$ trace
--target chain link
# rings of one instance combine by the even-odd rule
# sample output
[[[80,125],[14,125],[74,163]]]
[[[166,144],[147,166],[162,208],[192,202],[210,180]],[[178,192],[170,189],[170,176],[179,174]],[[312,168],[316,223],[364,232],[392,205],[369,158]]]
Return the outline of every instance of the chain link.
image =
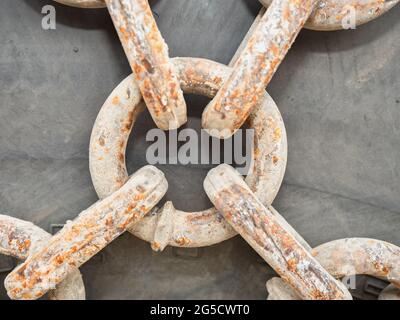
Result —
[[[320,31],[334,31],[349,28],[353,28],[371,21],[377,18],[388,11],[400,2],[397,0],[320,0],[305,25],[305,28]],[[267,8],[272,4],[273,0],[258,0]],[[349,22],[354,22],[354,25],[349,25]]]
[[[100,111],[93,128],[90,145],[90,170],[93,183],[100,200],[66,225],[53,237],[31,223],[0,215],[0,253],[27,260],[9,274],[5,282],[10,297],[14,299],[36,299],[53,289],[50,297],[54,299],[85,299],[84,287],[78,268],[126,230],[151,243],[153,250],[161,251],[168,245],[180,247],[200,247],[219,243],[239,233],[284,279],[274,278],[267,283],[270,299],[351,299],[350,293],[337,279],[347,275],[364,274],[385,278],[397,287],[390,286],[381,294],[380,299],[396,299],[400,285],[400,248],[385,242],[369,239],[345,239],[328,243],[312,250],[306,242],[271,205],[281,186],[287,162],[287,143],[284,123],[276,105],[265,89],[302,27],[319,30],[336,30],[343,27],[342,22],[350,6],[356,9],[356,25],[367,22],[386,12],[400,1],[324,0],[259,0],[270,9],[262,10],[231,63],[231,68],[209,60],[194,58],[169,58],[167,46],[158,29],[147,0],[54,0],[60,3],[81,8],[96,8],[107,7],[133,71],[111,94]],[[125,165],[125,152],[128,138],[137,117],[144,109],[142,97],[157,126],[165,130],[178,128],[186,122],[186,106],[182,92],[202,94],[213,99],[203,114],[203,128],[229,131],[229,135],[213,134],[221,138],[229,137],[249,118],[250,127],[255,130],[254,163],[245,181],[229,165],[222,165],[210,171],[204,183],[205,190],[216,207],[200,212],[184,212],[175,209],[172,202],[168,202],[159,210],[152,210],[166,192],[168,184],[162,172],[151,166],[146,166],[129,177]]]
[[[140,103],[140,92],[132,74],[120,84],[111,94],[101,109],[93,128],[90,142],[89,153],[90,170],[93,183],[99,197],[103,198],[111,194],[120,188],[128,178],[125,162],[125,152],[128,138],[137,117],[143,109]],[[268,94],[264,92],[264,99],[262,104],[254,110],[250,117],[249,126],[254,132],[253,164],[246,180],[265,205],[271,204],[278,192],[285,172],[287,157],[287,149],[286,132],[282,118],[276,105]],[[162,250],[167,245],[186,247],[199,247],[212,245],[228,239],[237,234],[218,214],[214,208],[199,212],[185,212],[175,209],[171,202],[157,212],[144,218],[135,228],[129,229],[133,234],[152,243],[154,249]],[[174,58],[172,61],[182,88],[187,93],[201,94],[210,97],[214,96],[225,79],[229,76],[231,69],[218,63],[203,59],[193,58]],[[164,221],[169,221],[168,225],[164,225]]]
[[[36,252],[52,238],[50,234],[31,223],[8,216],[0,215],[0,254],[11,256],[20,260],[24,260]],[[53,290],[49,294],[49,298],[52,300],[85,300],[85,290],[83,281],[80,272],[75,269]]]
[[[400,286],[400,248],[392,244],[386,242],[373,239],[359,238],[350,238],[330,242],[323,244],[312,250],[311,254],[332,276],[338,279],[358,275],[368,275],[385,279],[393,284],[381,293],[380,299],[400,300],[400,289],[393,286]],[[267,288],[270,300],[298,300],[299,296],[280,278],[273,278],[267,282]]]

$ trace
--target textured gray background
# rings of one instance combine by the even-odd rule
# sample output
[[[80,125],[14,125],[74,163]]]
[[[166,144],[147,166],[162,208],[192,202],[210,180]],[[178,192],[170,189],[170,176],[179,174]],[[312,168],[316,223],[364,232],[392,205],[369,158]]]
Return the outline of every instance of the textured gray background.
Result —
[[[289,163],[284,183],[274,205],[313,246],[342,237],[369,237],[386,240],[400,246],[400,75],[400,6],[384,16],[356,30],[325,33],[304,30],[268,88],[282,112],[287,128],[289,143]],[[106,10],[82,10],[55,4],[57,12],[57,31],[41,30],[41,8],[50,0],[1,0],[0,17],[0,212],[31,221],[49,231],[51,224],[63,223],[96,201],[88,169],[88,146],[91,129],[100,107],[114,87],[131,72]],[[168,248],[163,254],[153,253],[147,244],[126,233],[82,267],[89,299],[161,298],[241,298],[262,299],[266,298],[265,281],[274,273],[239,237],[216,246],[197,250],[180,250]],[[158,24],[170,48],[170,56],[188,56],[209,58],[224,63],[228,63],[251,24],[260,7],[256,0],[159,0],[152,2]],[[166,166],[160,168],[166,172],[172,192],[167,193],[179,209],[195,210],[206,208],[209,204],[202,189],[202,181],[208,168]],[[131,173],[145,163],[144,132],[153,126],[148,116],[142,117],[128,148],[128,166]],[[191,119],[189,126],[199,127],[199,116],[207,100],[191,96],[187,98]]]

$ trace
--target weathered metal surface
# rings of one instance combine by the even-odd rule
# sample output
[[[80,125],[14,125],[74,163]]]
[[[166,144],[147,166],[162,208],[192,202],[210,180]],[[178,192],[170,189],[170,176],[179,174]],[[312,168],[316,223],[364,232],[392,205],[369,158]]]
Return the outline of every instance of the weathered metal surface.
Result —
[[[128,60],[132,69],[146,105],[156,124],[160,129],[167,130],[175,129],[187,122],[186,106],[182,91],[169,59],[168,51],[168,47],[161,35],[159,31],[147,0],[106,0],[106,3]],[[119,101],[116,99],[113,104],[118,105]]]
[[[349,238],[330,242],[313,249],[312,254],[334,277],[339,278],[353,274],[365,274],[378,277],[383,277],[395,285],[400,286],[400,248],[392,244],[382,241],[372,239],[358,238]]]
[[[303,299],[322,300],[333,300],[350,299],[351,297],[347,290],[324,269],[312,256],[281,223],[257,198],[244,181],[237,171],[228,165],[224,164],[210,170],[204,182],[204,187],[207,194],[216,207],[233,227],[253,248]]]
[[[212,135],[222,138],[227,138],[243,125],[253,108],[258,105],[264,96],[265,88],[269,83],[313,9],[317,0],[278,0],[273,2],[261,20],[240,56],[233,67],[233,71],[229,77],[224,83],[213,100],[209,104],[203,113],[202,122],[204,128],[209,130]]]
[[[100,111],[93,128],[91,136],[89,158],[91,175],[94,186],[99,197],[103,198],[119,189],[128,177],[125,162],[125,154],[126,146],[131,130],[138,115],[143,109],[139,90],[133,76],[129,76],[110,95]],[[254,129],[254,160],[246,181],[254,192],[258,195],[264,204],[271,204],[279,189],[283,179],[287,158],[287,144],[285,127],[278,109],[270,96],[265,93],[263,103],[254,110],[249,119],[249,127]],[[174,209],[171,203],[159,211],[147,216],[134,228],[130,228],[131,232],[140,238],[153,243],[153,248],[164,248],[167,243],[172,246],[197,247],[215,244],[230,238],[237,234],[213,208],[199,212],[186,212]],[[172,60],[183,90],[188,93],[194,93],[212,97],[219,89],[224,79],[228,77],[231,69],[221,64],[204,59],[188,58],[176,58]],[[171,225],[165,228],[160,228],[158,221],[168,221]],[[161,218],[164,214],[168,216],[173,215],[174,220]],[[116,105],[112,103],[116,98],[120,102]],[[161,235],[160,232],[168,232],[170,235]],[[162,243],[154,239],[163,239]]]
[[[389,10],[397,4],[400,0],[387,1],[377,0],[372,0],[362,1],[358,0],[350,2],[348,1],[341,1],[321,0],[314,9],[304,27],[315,30],[328,31],[340,30],[348,26],[349,21],[345,20],[349,15],[349,8],[353,8],[356,20],[354,21],[356,26],[360,25],[376,18]],[[265,14],[267,9],[273,1],[271,0],[259,0],[264,6],[256,17],[248,32],[242,41],[237,51],[231,60],[228,66],[233,66],[237,61],[260,23],[262,18]]]
[[[164,223],[160,223],[161,227],[163,224]]]
[[[136,223],[148,212],[154,207],[167,191],[168,185],[163,173],[153,166],[146,166],[139,170],[117,191],[108,197],[98,202],[83,212],[73,221],[67,223],[65,227],[49,240],[46,245],[29,257],[23,264],[19,266],[6,277],[5,284],[8,294],[13,299],[37,299],[53,288],[72,272],[88,260],[125,231],[131,225]]]
[[[327,31],[339,30],[344,28],[344,26],[348,25],[347,20],[353,12],[348,10],[354,10],[356,27],[375,19],[388,11],[400,2],[397,0],[320,0],[317,6],[312,13],[305,25],[305,28],[314,30]],[[266,7],[271,6],[272,0],[258,0]]]
[[[229,63],[229,67],[233,67],[235,63],[236,63],[243,51],[246,47],[249,41],[253,35],[256,29],[259,25],[263,16],[264,16],[266,12],[266,8],[262,7],[259,12],[258,14],[255,18],[251,26],[242,41],[234,55]]]
[[[50,234],[31,223],[11,217],[3,215],[0,215],[0,254],[9,255],[21,260],[27,259],[29,255],[31,255],[47,243],[51,236]],[[85,300],[85,287],[79,270],[75,270],[53,290],[49,292],[49,299],[54,300]]]
[[[67,5],[74,7],[83,8],[90,8],[94,9],[97,8],[101,8],[106,7],[105,1],[103,0],[54,0],[54,1],[62,4]]]
[[[338,279],[348,276],[357,275],[368,275],[383,278],[389,281],[397,287],[397,291],[388,289],[387,294],[383,294],[382,298],[388,296],[398,295],[400,286],[400,248],[392,244],[379,240],[360,238],[351,238],[333,241],[322,245],[312,250],[312,254],[331,275]],[[291,293],[287,292],[287,288],[283,286],[279,279],[275,279],[267,283],[268,290],[273,300],[284,300],[291,296],[295,298],[297,297]]]
[[[355,21],[357,26],[364,24],[372,20],[377,18],[388,11],[400,2],[397,0],[320,0],[304,27],[312,30],[327,31],[331,31],[343,29],[343,24],[342,22],[348,13],[349,8],[355,8]],[[106,6],[104,0],[54,0],[54,1],[71,6],[85,8],[101,8]],[[265,7],[269,7],[273,0],[259,0]]]

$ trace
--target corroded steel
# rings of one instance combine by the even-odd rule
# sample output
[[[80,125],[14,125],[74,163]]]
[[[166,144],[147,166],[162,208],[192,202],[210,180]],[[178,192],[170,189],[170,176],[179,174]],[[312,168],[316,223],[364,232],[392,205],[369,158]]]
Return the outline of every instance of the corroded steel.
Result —
[[[321,263],[334,277],[339,278],[349,275],[349,271],[353,274],[365,274],[378,277],[383,277],[396,286],[400,286],[400,248],[392,244],[383,241],[361,238],[349,238],[330,242],[313,249],[312,253]]]
[[[265,14],[266,12],[266,8],[262,7],[257,15],[254,20],[252,24],[242,41],[231,60],[229,63],[229,67],[233,67],[234,65],[237,61],[245,48],[247,46],[248,42],[254,33],[260,22],[262,18]]]
[[[54,1],[62,4],[67,5],[74,7],[83,8],[90,8],[94,9],[97,8],[101,8],[106,7],[105,1],[103,0],[54,0]]]
[[[106,0],[107,7],[111,16],[120,39],[144,100],[156,125],[161,129],[166,130],[176,129],[187,121],[186,106],[183,94],[169,58],[168,51],[168,47],[161,35],[154,18],[147,0]],[[118,105],[119,101],[115,99],[114,104]]]
[[[233,227],[253,248],[303,299],[322,300],[332,300],[351,299],[350,293],[324,269],[312,256],[281,223],[270,210],[262,204],[244,181],[237,171],[228,165],[224,164],[210,170],[204,182],[204,188],[211,201]]]
[[[310,29],[324,31],[328,31],[339,30],[345,28],[354,27],[349,25],[349,22],[354,22],[349,19],[351,12],[349,9],[354,8],[355,18],[355,26],[360,25],[376,18],[389,10],[397,4],[400,0],[392,0],[388,1],[376,0],[359,1],[361,0],[351,1],[346,0],[342,1],[330,0],[325,0],[318,3],[304,27]],[[264,6],[258,14],[249,30],[229,64],[229,66],[233,66],[246,46],[266,12],[266,8],[272,3],[272,0],[259,0]]]
[[[356,27],[368,22],[380,16],[388,11],[400,2],[400,0],[320,0],[317,6],[306,23],[304,28],[323,31],[330,31],[343,29],[346,24],[342,23],[353,13],[349,10],[354,10]],[[272,0],[259,0],[264,6],[268,7],[272,2]]]
[[[356,25],[358,26],[377,18],[388,11],[400,2],[400,0],[320,0],[317,6],[306,23],[305,28],[322,31],[328,31],[339,30],[343,28],[342,22],[348,13],[348,8],[351,7],[356,10]],[[71,6],[85,8],[100,8],[106,6],[104,0],[54,0],[54,1]],[[273,0],[259,0],[265,7],[269,7],[272,1]]]
[[[39,249],[51,238],[51,235],[42,229],[29,222],[28,222],[4,215],[0,215],[0,254],[12,256],[20,260],[24,260],[30,255]],[[57,285],[56,289],[49,292],[49,299],[54,300],[85,300],[85,287],[79,270],[75,270],[63,281]]]
[[[213,100],[209,104],[203,113],[202,122],[203,127],[209,130],[211,134],[220,138],[227,138],[243,125],[253,108],[258,105],[264,96],[265,88],[269,83],[316,4],[318,0],[275,0],[271,5],[261,20],[240,56],[233,67],[233,71],[229,77],[224,83]]]
[[[26,261],[7,276],[5,283],[8,294],[12,299],[37,299],[53,288],[69,274],[88,260],[125,231],[130,226],[136,223],[148,212],[154,207],[167,191],[168,185],[163,173],[153,166],[146,166],[139,170],[117,191],[108,197],[96,203],[82,213],[73,221],[68,223],[39,250],[28,257]]]
[[[90,168],[94,185],[101,200],[83,212],[53,237],[32,224],[0,215],[0,252],[27,260],[8,276],[5,283],[10,297],[17,299],[36,299],[52,289],[50,297],[54,299],[85,299],[82,279],[77,268],[126,230],[151,243],[153,250],[160,251],[167,246],[196,247],[214,244],[230,238],[238,232],[283,278],[272,278],[267,284],[270,300],[287,299],[351,299],[350,293],[335,278],[356,274],[366,274],[384,278],[393,283],[380,294],[380,300],[400,299],[400,248],[385,242],[369,239],[347,239],[330,242],[312,250],[304,240],[270,204],[280,188],[286,165],[287,145],[285,128],[276,105],[264,91],[303,26],[317,30],[334,30],[341,29],[350,9],[355,9],[355,25],[361,25],[381,15],[397,4],[400,0],[259,0],[270,9],[261,11],[232,61],[233,70],[222,65],[202,59],[178,58],[170,61],[167,47],[158,29],[147,0],[54,0],[60,3],[83,8],[98,8],[107,6],[134,74],[126,79],[115,89],[102,108],[93,129],[90,147]],[[176,210],[171,202],[145,216],[166,192],[167,183],[162,173],[151,165],[143,168],[129,178],[125,167],[125,151],[128,138],[136,118],[146,105],[141,103],[142,96],[157,126],[163,130],[176,129],[186,122],[186,107],[181,86],[186,92],[201,94],[214,98],[203,113],[203,126],[212,135],[222,138],[230,137],[249,117],[249,126],[255,130],[254,162],[245,182],[231,166],[223,165],[210,171],[204,183],[207,193],[221,213],[216,208],[190,213]]]
[[[90,143],[89,159],[92,181],[99,197],[104,198],[121,187],[128,177],[125,162],[125,154],[126,146],[131,130],[138,115],[143,109],[139,90],[133,76],[129,76],[112,92],[101,109],[93,128]],[[276,105],[268,94],[264,93],[263,103],[253,110],[249,118],[249,127],[254,129],[254,161],[246,180],[251,188],[265,205],[271,204],[279,189],[285,172],[287,156],[287,144],[285,127],[282,118]],[[174,209],[171,203],[160,210],[146,216],[135,228],[129,230],[140,238],[153,243],[153,248],[163,248],[167,243],[172,246],[191,247],[197,247],[211,245],[228,239],[237,234],[217,212],[214,208],[199,212],[185,212]],[[221,64],[204,59],[192,58],[176,58],[172,60],[183,90],[188,93],[194,93],[212,97],[218,90],[225,79],[229,76],[231,69]],[[164,228],[159,227],[158,220],[163,225],[169,220],[171,225]],[[172,227],[172,219],[160,218],[165,215],[174,217]],[[119,100],[118,106],[113,104],[113,100]],[[166,232],[170,235],[161,235],[160,232]],[[159,241],[154,239],[164,239]]]
[[[392,244],[379,240],[360,238],[351,238],[333,241],[322,245],[312,250],[312,254],[331,275],[338,279],[348,276],[359,275],[367,275],[384,278],[400,289],[400,248]],[[290,295],[296,299],[296,295],[287,291],[287,289],[280,283],[281,279],[274,279],[273,281],[269,281],[267,285],[272,300],[276,300],[287,299]],[[386,296],[398,295],[399,291],[388,289]]]

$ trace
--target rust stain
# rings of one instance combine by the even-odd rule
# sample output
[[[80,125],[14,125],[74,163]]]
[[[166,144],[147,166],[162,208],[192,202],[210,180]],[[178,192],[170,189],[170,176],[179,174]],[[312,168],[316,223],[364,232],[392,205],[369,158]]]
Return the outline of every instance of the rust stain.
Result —
[[[125,5],[119,0],[105,0],[106,4],[119,36],[143,97],[153,119],[158,127],[163,130],[176,129],[187,122],[186,113],[186,106],[183,94],[169,58],[167,45],[162,37],[154,19],[151,9],[147,0],[138,0],[130,2],[129,6]]]
[[[219,136],[215,133],[228,128],[232,134],[243,125],[253,108],[260,104],[265,94],[265,88],[269,83],[307,19],[314,9],[317,0],[282,0],[273,2],[262,18],[234,66],[234,70],[222,86],[215,97],[206,108],[203,114],[202,121],[203,127],[207,129],[218,129],[210,132],[221,138],[229,138],[230,136]]]

